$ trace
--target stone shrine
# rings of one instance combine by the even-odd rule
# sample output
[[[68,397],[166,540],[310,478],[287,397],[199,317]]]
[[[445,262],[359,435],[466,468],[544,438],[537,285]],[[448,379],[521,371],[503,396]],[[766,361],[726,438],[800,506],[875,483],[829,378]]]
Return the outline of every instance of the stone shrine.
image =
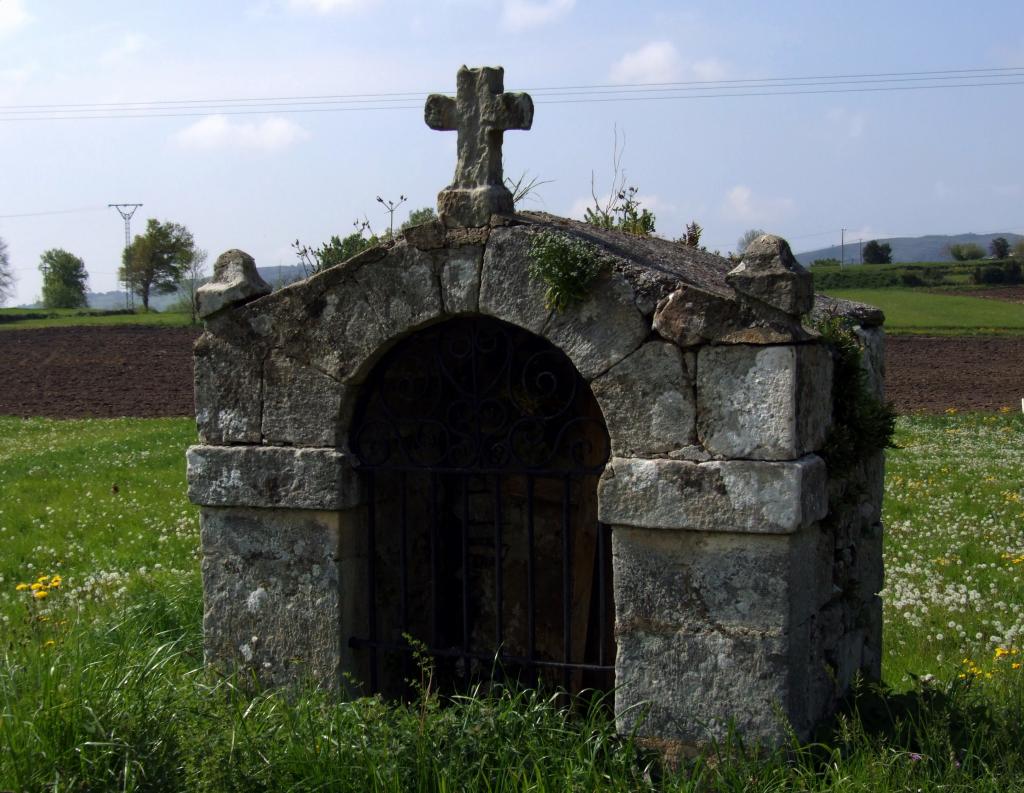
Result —
[[[205,332],[195,346],[196,413],[200,444],[188,450],[189,496],[201,509],[207,662],[254,674],[271,685],[311,680],[324,687],[401,695],[412,658],[409,636],[426,648],[451,686],[494,674],[529,682],[612,688],[619,729],[690,746],[724,735],[731,722],[749,741],[778,744],[792,728],[802,739],[831,714],[856,675],[879,679],[881,650],[882,451],[832,468],[822,456],[834,424],[836,354],[808,322],[811,315],[839,317],[862,345],[867,387],[881,398],[884,335],[878,310],[814,296],[811,278],[779,237],[761,236],[737,263],[664,238],[639,237],[545,214],[516,213],[500,172],[503,131],[530,128],[534,107],[526,94],[503,94],[503,70],[461,68],[455,98],[430,96],[425,119],[432,128],[458,131],[458,164],[452,185],[438,195],[439,220],[408,229],[398,238],[271,294],[248,254],[232,249],[218,258],[213,281],[199,290]],[[556,310],[535,262],[540,241],[589,257],[597,272],[580,299]]]

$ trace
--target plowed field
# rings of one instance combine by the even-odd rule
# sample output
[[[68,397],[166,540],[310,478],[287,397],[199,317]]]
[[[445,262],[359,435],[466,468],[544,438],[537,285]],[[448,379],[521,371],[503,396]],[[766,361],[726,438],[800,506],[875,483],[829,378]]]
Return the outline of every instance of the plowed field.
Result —
[[[7,330],[0,333],[0,415],[67,417],[142,417],[193,415],[192,346],[199,329],[124,326]],[[922,411],[936,413],[949,409],[993,411],[1005,405],[1017,410],[1024,395],[1024,338],[934,338],[905,336],[888,338],[887,367],[887,395],[902,413]]]
[[[193,415],[192,346],[201,331],[196,328],[175,328],[136,326],[93,326],[0,331],[0,415],[82,418],[91,417],[152,417]]]

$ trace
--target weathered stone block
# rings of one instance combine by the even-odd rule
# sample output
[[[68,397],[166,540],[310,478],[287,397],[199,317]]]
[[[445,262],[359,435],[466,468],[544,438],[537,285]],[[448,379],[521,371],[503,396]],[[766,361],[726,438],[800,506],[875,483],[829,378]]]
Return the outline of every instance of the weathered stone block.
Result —
[[[333,449],[314,449],[251,446],[237,447],[193,446],[187,451],[189,496],[192,503],[208,506],[281,507],[318,510],[344,509],[358,505],[363,500],[360,478],[352,468],[350,457]]]
[[[792,462],[763,462],[735,461],[696,463],[684,461],[613,458],[606,467],[599,484],[599,519],[608,524],[655,528],[731,532],[790,533],[823,518],[828,509],[825,463],[814,454]]]
[[[449,314],[472,313],[477,310],[480,287],[484,246],[472,245],[452,249],[441,271],[441,287],[444,310]]]
[[[317,447],[336,447],[346,442],[347,421],[340,413],[349,387],[344,386],[332,377],[275,351],[268,358],[264,368],[262,430],[263,440],[266,444]]]
[[[206,332],[197,342],[194,349],[194,376],[197,430],[203,443],[217,444],[238,443],[259,443],[261,439],[262,401],[262,352],[258,346],[244,339],[229,339]]]
[[[199,287],[196,294],[197,298],[199,316],[204,319],[225,308],[239,305],[261,296],[270,294],[271,288],[258,273],[254,260],[250,255],[241,250],[231,249],[220,255],[215,263],[213,277],[211,281]]]
[[[491,233],[484,252],[479,300],[479,311],[483,314],[492,316],[538,334],[542,331],[552,313],[545,305],[545,286],[529,277],[527,270],[529,259],[529,249],[532,236],[524,227],[495,228]]]
[[[546,338],[568,355],[583,378],[589,380],[606,371],[638,348],[650,333],[650,328],[634,301],[633,289],[626,280],[617,274],[603,274],[592,283],[585,300],[553,314],[543,333]]]
[[[681,632],[669,635],[640,632],[617,634],[616,675],[616,705],[618,731],[699,745],[724,737],[732,724],[748,742],[775,744],[785,739],[795,688],[790,678],[791,666],[787,637],[771,630],[693,632]]]
[[[386,258],[353,271],[352,278],[376,317],[375,337],[391,341],[441,316],[443,311],[440,283],[435,275],[433,255],[409,246],[397,246],[390,250]]]
[[[831,421],[832,358],[825,345],[810,344],[764,347],[741,345],[702,348],[698,353],[697,376],[697,431],[701,442],[711,454],[730,459],[784,460],[797,458],[823,446]]]
[[[696,400],[693,379],[682,352],[671,343],[654,341],[645,344],[590,384],[602,410],[612,444],[612,455],[619,457],[640,457],[661,455],[690,446],[696,442]]]
[[[277,510],[218,509],[206,507],[201,511],[204,603],[204,649],[207,662],[229,669],[249,670],[267,685],[287,685],[306,677],[329,689],[339,686],[345,627],[342,623],[338,559],[340,552],[337,513]]]
[[[862,349],[862,366],[865,372],[867,385],[871,393],[879,399],[884,399],[885,357],[885,334],[882,327],[867,327],[855,326],[854,332],[858,338]]]
[[[722,338],[738,329],[740,318],[740,308],[736,301],[721,295],[713,294],[689,285],[684,285],[661,301],[654,314],[653,327],[662,337],[682,347],[691,347]]]
[[[749,244],[739,265],[727,274],[726,281],[742,295],[793,316],[797,316],[809,312],[814,305],[813,279],[810,272],[797,262],[785,240],[773,235],[763,235]]]

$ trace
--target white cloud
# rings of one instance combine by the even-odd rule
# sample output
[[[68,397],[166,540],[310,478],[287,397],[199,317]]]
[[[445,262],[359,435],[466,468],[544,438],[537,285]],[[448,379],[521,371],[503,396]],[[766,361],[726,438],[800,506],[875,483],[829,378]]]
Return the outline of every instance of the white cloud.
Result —
[[[646,83],[671,82],[677,79],[681,70],[681,64],[674,46],[668,40],[648,43],[634,52],[628,53],[613,65],[611,71],[612,82],[623,83]]]
[[[278,150],[309,138],[309,133],[294,122],[283,118],[270,118],[257,122],[235,122],[222,115],[212,115],[204,118],[177,133],[174,138],[179,145],[185,148],[208,150],[223,148],[233,148],[266,151]]]
[[[750,187],[743,185],[737,185],[728,191],[723,208],[724,214],[731,219],[753,225],[766,225],[779,220],[790,214],[795,207],[795,202],[791,199],[782,197],[774,198],[762,198],[755,196]]]
[[[706,81],[719,81],[724,79],[729,75],[729,70],[726,64],[718,59],[714,58],[707,58],[692,62],[689,66],[689,70],[696,79]]]
[[[101,63],[109,65],[118,63],[140,52],[144,47],[147,42],[146,36],[136,33],[126,33],[116,45],[102,54],[99,59]]]
[[[361,9],[377,0],[288,0],[288,6],[293,9],[302,11],[307,10],[322,14],[328,14],[337,11],[347,12]]]
[[[546,24],[569,13],[575,5],[575,0],[503,0],[501,21],[504,28],[509,31],[518,32]]]
[[[25,9],[22,0],[0,0],[0,37],[15,32],[30,21],[31,17]]]
[[[841,107],[839,108],[834,108],[828,112],[827,117],[830,122],[837,127],[847,136],[851,138],[858,138],[862,137],[866,128],[867,121],[866,114],[862,112],[855,112]]]
[[[676,82],[684,80],[705,81],[719,81],[725,79],[730,71],[726,63],[717,58],[711,57],[689,61],[682,60],[672,42],[666,41],[655,41],[625,55],[613,64],[610,70],[610,78],[613,82],[625,84],[634,83],[659,83]]]

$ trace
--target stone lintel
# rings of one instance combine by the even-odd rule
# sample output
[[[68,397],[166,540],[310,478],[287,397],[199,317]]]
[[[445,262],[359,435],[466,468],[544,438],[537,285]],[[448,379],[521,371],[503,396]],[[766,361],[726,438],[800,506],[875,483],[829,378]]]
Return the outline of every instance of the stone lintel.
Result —
[[[781,462],[742,461],[715,461],[702,463],[659,459],[613,458],[607,466],[599,484],[599,519],[605,523],[647,528],[723,532],[787,534],[807,526],[824,517],[828,510],[826,465],[816,454],[795,461]]]
[[[193,503],[204,506],[239,507],[275,507],[314,510],[337,510],[350,508],[362,504],[362,488],[350,456],[330,448],[304,448],[249,446],[193,446],[187,451],[189,496]]]

